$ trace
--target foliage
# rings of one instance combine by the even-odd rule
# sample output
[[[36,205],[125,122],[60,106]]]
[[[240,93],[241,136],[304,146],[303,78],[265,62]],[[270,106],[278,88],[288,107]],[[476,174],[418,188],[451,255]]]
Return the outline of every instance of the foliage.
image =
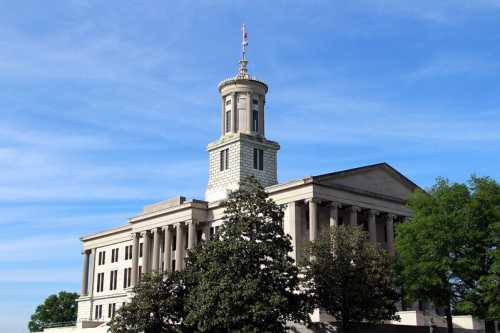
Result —
[[[343,328],[347,328],[351,323],[365,321],[373,323],[378,323],[384,320],[396,319],[396,304],[399,298],[395,288],[392,261],[385,251],[368,242],[366,233],[358,228],[342,225],[337,227],[333,227],[316,241],[310,243],[306,248],[306,253],[309,258],[305,260],[305,271],[309,282],[309,287],[317,305],[336,318],[341,324]]]
[[[286,332],[285,321],[308,321],[309,308],[306,297],[299,288],[299,271],[288,254],[292,249],[289,237],[284,234],[281,226],[283,215],[282,209],[271,200],[261,185],[252,177],[242,182],[239,190],[231,193],[225,205],[225,218],[220,230],[211,241],[201,244],[189,254],[186,271],[190,279],[189,284],[190,294],[186,302],[186,321],[200,332],[226,332],[241,333],[260,332]]]
[[[451,316],[452,308],[459,312],[465,311],[482,318],[491,319],[499,319],[498,303],[498,289],[500,278],[498,267],[498,254],[500,242],[500,186],[494,180],[472,176],[468,185],[449,182],[440,178],[427,194],[419,190],[411,197],[409,204],[413,211],[414,215],[410,222],[397,227],[396,248],[399,255],[399,265],[405,291],[410,300],[430,300],[437,306],[447,308],[448,326],[451,331]]]
[[[35,332],[42,331],[45,326],[59,323],[72,322],[76,321],[77,315],[77,306],[76,299],[80,296],[76,293],[73,293],[62,291],[55,295],[51,295],[45,299],[44,303],[38,306],[35,312],[31,317],[28,327],[30,332]]]
[[[183,303],[186,296],[186,291],[182,273],[175,272],[169,275],[153,274],[145,276],[143,280],[134,289],[134,295],[130,303],[127,303],[118,310],[110,323],[110,333],[161,333],[188,332],[183,323]]]

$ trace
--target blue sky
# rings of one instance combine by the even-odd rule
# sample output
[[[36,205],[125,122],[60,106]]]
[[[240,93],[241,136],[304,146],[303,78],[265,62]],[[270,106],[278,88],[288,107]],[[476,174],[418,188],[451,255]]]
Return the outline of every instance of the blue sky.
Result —
[[[29,316],[46,296],[62,289],[79,291],[81,263],[79,236],[123,224],[146,204],[180,194],[202,199],[207,180],[206,144],[219,136],[219,100],[216,86],[219,81],[236,73],[239,55],[241,22],[247,24],[250,38],[249,53],[251,73],[268,83],[266,136],[279,142],[279,181],[386,161],[423,187],[429,187],[438,175],[463,182],[473,173],[500,179],[500,40],[500,0],[435,0],[277,1],[32,1],[0,1],[0,230],[0,332],[25,332]]]

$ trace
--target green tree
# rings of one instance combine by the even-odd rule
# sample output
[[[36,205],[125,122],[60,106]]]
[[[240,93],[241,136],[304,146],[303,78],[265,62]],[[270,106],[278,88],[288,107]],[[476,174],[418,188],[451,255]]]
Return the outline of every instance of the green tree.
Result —
[[[348,329],[351,323],[365,321],[372,323],[378,323],[384,320],[397,319],[396,312],[396,303],[400,300],[395,288],[395,277],[392,267],[392,260],[385,251],[374,245],[369,243],[366,233],[359,228],[341,225],[337,227],[333,227],[316,241],[309,243],[305,252],[309,259],[304,260],[306,276],[309,282],[309,288],[317,305],[336,318],[342,328]]]
[[[252,177],[241,182],[241,189],[230,194],[225,206],[224,224],[211,241],[201,244],[190,253],[187,262],[186,271],[191,280],[189,285],[190,293],[186,303],[186,321],[200,332],[264,333],[269,332],[277,333],[286,331],[286,321],[307,321],[309,310],[306,296],[300,289],[299,271],[288,254],[292,250],[290,238],[284,234],[282,228],[283,213],[281,208],[269,199],[263,187]]]
[[[35,332],[42,331],[45,326],[47,326],[59,323],[75,322],[77,317],[77,306],[76,299],[80,296],[76,293],[72,293],[63,291],[56,295],[51,295],[45,299],[44,303],[38,306],[35,312],[31,317],[28,327],[30,332]]]
[[[134,295],[131,302],[127,303],[118,310],[110,323],[110,333],[167,333],[190,332],[183,323],[184,314],[183,305],[187,292],[184,284],[183,273],[175,272],[169,275],[153,274],[145,275],[143,280],[134,289]]]
[[[486,320],[487,330],[494,332],[494,325],[493,320],[500,320],[500,184],[489,178],[471,176],[469,183],[470,198],[467,208],[467,217],[465,226],[466,232],[459,256],[459,266],[457,270],[457,275],[463,283],[462,293],[456,306],[456,312],[465,313],[471,313]]]
[[[414,215],[410,222],[397,227],[396,248],[399,255],[399,264],[404,290],[410,300],[430,300],[438,307],[445,309],[449,333],[453,332],[452,319],[452,312],[468,312],[476,316],[490,320],[498,318],[498,289],[500,278],[498,271],[498,250],[500,243],[500,187],[495,181],[488,178],[471,177],[469,184],[452,183],[440,178],[427,194],[417,190],[410,199],[409,205]]]

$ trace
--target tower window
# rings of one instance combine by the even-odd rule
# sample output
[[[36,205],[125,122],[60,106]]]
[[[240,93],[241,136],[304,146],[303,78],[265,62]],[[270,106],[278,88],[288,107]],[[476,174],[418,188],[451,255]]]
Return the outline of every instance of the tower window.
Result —
[[[229,169],[229,149],[227,148],[220,151],[220,171],[223,171]]]
[[[252,131],[254,132],[258,132],[259,130],[258,125],[259,121],[258,112],[257,110],[253,110],[252,113]]]
[[[253,159],[253,165],[254,169],[263,170],[263,150],[261,149],[254,148]]]
[[[226,118],[225,127],[226,131],[225,132],[227,133],[231,131],[231,111],[226,111]]]

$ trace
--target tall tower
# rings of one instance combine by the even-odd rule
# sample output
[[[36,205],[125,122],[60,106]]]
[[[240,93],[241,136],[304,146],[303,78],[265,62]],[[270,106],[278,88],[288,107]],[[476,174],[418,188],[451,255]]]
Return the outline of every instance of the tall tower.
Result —
[[[207,146],[209,154],[209,179],[205,197],[207,201],[215,201],[225,199],[229,192],[237,189],[241,180],[248,176],[254,176],[264,187],[277,184],[277,152],[280,147],[278,143],[265,139],[265,98],[268,88],[265,82],[258,80],[250,75],[247,68],[248,62],[246,54],[248,42],[248,37],[243,24],[242,53],[238,74],[234,77],[219,82],[218,88],[221,98],[221,137]]]

